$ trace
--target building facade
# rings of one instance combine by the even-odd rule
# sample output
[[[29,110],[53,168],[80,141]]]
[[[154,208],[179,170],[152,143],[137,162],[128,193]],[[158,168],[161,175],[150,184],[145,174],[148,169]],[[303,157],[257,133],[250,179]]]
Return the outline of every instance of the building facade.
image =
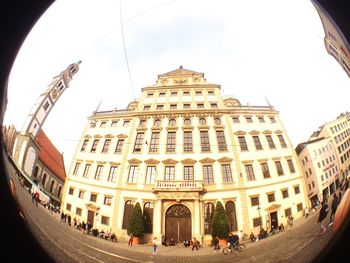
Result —
[[[340,185],[340,168],[339,161],[337,157],[336,148],[329,138],[320,138],[301,143],[297,146],[296,150],[304,173],[306,186],[309,199],[312,207],[314,207],[328,196],[333,194]]]
[[[194,237],[208,244],[211,239],[211,222],[216,202],[221,201],[225,208],[231,231],[255,232],[260,225],[268,228],[284,223],[287,215],[300,216],[307,200],[302,174],[297,156],[276,110],[271,106],[244,106],[234,97],[223,98],[220,92],[220,85],[207,83],[204,74],[181,68],[159,75],[155,85],[143,88],[140,100],[131,102],[125,110],[118,110],[95,112],[89,117],[70,167],[63,192],[62,209],[81,221],[91,220],[95,228],[114,231],[120,240],[127,237],[128,220],[134,205],[139,202],[143,210],[146,242],[154,236],[172,238],[178,241]]]

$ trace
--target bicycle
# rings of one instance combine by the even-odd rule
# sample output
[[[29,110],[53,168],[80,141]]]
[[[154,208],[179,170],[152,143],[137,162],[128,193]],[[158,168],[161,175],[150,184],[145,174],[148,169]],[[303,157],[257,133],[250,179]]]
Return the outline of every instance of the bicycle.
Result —
[[[241,252],[245,250],[246,248],[245,244],[239,244],[241,243],[237,244],[239,245],[235,244],[232,246],[228,243],[227,248],[226,246],[223,250],[223,254],[226,255],[227,255],[231,253],[235,251],[234,250]]]

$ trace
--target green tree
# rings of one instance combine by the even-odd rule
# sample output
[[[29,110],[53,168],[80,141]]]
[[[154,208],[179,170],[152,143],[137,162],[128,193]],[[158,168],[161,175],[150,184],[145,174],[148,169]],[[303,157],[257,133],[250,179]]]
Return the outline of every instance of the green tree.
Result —
[[[128,235],[132,234],[133,236],[137,237],[141,237],[144,232],[144,226],[142,212],[141,207],[139,203],[136,203],[135,207],[134,207],[131,215],[129,221],[129,226],[127,230]]]
[[[212,221],[212,236],[214,237],[218,236],[221,239],[228,238],[229,234],[229,225],[228,220],[226,216],[224,208],[221,202],[219,201],[217,201]]]

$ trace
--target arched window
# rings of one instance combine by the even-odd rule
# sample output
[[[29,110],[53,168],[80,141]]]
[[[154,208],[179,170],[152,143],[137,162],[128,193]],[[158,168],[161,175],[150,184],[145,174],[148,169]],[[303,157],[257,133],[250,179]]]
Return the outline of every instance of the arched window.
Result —
[[[169,126],[175,126],[176,124],[176,120],[174,119],[170,119],[169,122]]]
[[[191,125],[191,120],[189,119],[185,119],[184,121],[184,125],[188,126]]]
[[[52,179],[50,186],[50,190],[49,190],[52,194],[53,190],[55,181],[53,180]]]
[[[206,203],[204,207],[204,230],[205,234],[211,234],[212,232],[212,221],[214,210],[214,204],[210,203]]]
[[[215,118],[214,121],[215,125],[221,125],[221,119],[219,118]]]
[[[159,119],[156,119],[154,122],[154,126],[157,127],[159,127],[161,122]]]
[[[206,125],[206,119],[204,118],[200,118],[199,121],[200,125]]]
[[[129,200],[125,202],[124,211],[123,222],[122,229],[127,229],[129,225],[129,219],[132,213],[133,209],[133,205],[131,201],[132,200]]]
[[[38,179],[39,170],[39,166],[36,166],[34,170],[34,174],[33,175],[34,178]]]
[[[237,220],[236,216],[235,205],[233,201],[227,201],[225,205],[226,215],[229,223],[229,227],[230,231],[237,231]]]
[[[42,185],[45,187],[47,176],[46,172],[43,176],[42,181]]]
[[[144,228],[144,232],[147,233],[152,233],[153,231],[153,204],[149,202],[148,202],[144,204],[143,212]]]

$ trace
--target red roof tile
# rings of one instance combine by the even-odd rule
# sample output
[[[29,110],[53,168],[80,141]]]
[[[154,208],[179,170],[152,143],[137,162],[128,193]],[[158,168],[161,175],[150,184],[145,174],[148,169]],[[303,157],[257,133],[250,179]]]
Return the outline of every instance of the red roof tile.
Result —
[[[40,146],[39,160],[53,173],[62,180],[65,181],[66,175],[63,156],[56,148],[43,131],[41,130],[38,135],[37,134],[36,140]]]

